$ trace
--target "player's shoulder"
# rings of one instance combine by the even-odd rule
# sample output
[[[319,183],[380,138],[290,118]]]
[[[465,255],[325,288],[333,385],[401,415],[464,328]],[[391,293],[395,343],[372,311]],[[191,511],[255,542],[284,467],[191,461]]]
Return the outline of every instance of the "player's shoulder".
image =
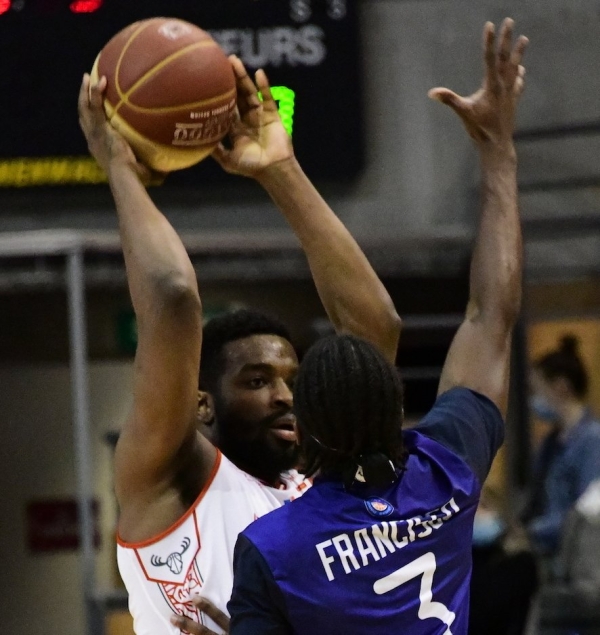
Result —
[[[269,551],[287,550],[297,533],[298,525],[299,520],[293,521],[288,509],[291,504],[276,509],[258,518],[244,529],[238,537],[238,543],[248,542],[256,549],[263,554]]]
[[[287,534],[288,539],[297,533],[298,523],[306,516],[307,510],[311,505],[310,500],[312,496],[316,493],[316,488],[312,486],[310,481],[306,480],[301,482],[300,487],[306,483],[306,489],[302,490],[297,498],[291,498],[282,501],[282,505],[266,514],[261,516],[248,526],[243,533],[254,542],[253,538],[277,535],[281,533],[283,535]]]
[[[457,386],[438,395],[434,404],[424,420],[431,416],[442,415],[449,412],[462,412],[466,415],[481,416],[482,413],[490,414],[500,419],[503,418],[497,406],[490,398],[483,394],[466,387]]]
[[[496,404],[486,396],[464,387],[455,387],[439,396],[431,409],[414,430],[439,443],[458,456],[468,464],[482,482],[486,477],[494,457],[504,439],[504,419]]]
[[[238,467],[229,459],[219,451],[217,460],[210,478],[204,489],[205,493],[211,492],[213,496],[217,494],[229,494],[235,492],[244,492],[257,491],[261,489],[261,485],[258,480]]]
[[[237,466],[223,454],[219,450],[220,462],[217,472],[217,476],[229,478],[240,482],[257,483],[259,480],[252,476]]]
[[[464,387],[456,387],[439,395],[431,409],[419,423],[416,428],[423,431],[442,424],[446,427],[459,424],[472,426],[481,424],[485,427],[503,427],[504,419],[497,405],[485,395]]]

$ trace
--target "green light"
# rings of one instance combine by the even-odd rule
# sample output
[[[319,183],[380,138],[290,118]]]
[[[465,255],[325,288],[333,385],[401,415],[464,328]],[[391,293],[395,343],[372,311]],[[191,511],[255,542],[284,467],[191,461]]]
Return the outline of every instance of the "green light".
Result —
[[[106,176],[92,157],[48,157],[34,158],[20,157],[0,160],[0,187],[26,187],[44,185],[84,184],[94,184],[107,182]],[[288,134],[292,137],[295,107],[295,91],[285,86],[273,86],[271,90],[272,96],[277,103],[282,122]],[[260,92],[258,97],[262,99]]]
[[[278,110],[284,126],[289,135],[292,136],[295,105],[295,92],[291,89],[284,86],[274,86],[270,88],[274,100],[278,102]],[[259,97],[262,101],[262,96],[259,92]]]

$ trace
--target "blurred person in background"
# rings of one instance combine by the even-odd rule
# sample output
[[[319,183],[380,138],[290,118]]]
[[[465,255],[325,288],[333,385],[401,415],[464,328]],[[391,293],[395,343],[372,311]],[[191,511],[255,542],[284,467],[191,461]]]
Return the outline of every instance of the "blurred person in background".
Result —
[[[595,480],[584,492],[566,518],[552,576],[541,590],[538,605],[540,632],[564,635],[600,635],[600,480]]]
[[[469,627],[469,635],[519,635],[524,632],[532,599],[537,588],[538,578],[536,560],[529,547],[528,541],[522,530],[512,526],[503,513],[501,497],[497,491],[488,485],[483,488],[480,502],[474,519],[473,538],[473,567],[470,591],[471,595]]]
[[[535,460],[532,491],[522,518],[534,549],[543,557],[551,558],[557,553],[566,517],[592,482],[600,477],[600,423],[591,410],[586,400],[589,380],[587,372],[579,355],[577,338],[569,335],[562,338],[559,348],[541,357],[535,362],[531,376],[531,408],[534,415],[551,425],[550,431],[542,443]]]

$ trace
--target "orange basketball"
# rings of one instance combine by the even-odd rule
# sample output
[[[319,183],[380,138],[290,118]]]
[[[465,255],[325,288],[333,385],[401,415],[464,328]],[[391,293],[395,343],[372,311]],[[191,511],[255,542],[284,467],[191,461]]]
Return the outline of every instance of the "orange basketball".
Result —
[[[155,170],[167,172],[188,167],[202,160],[211,153],[216,145],[228,132],[236,102],[235,77],[228,58],[211,36],[193,24],[178,19],[155,18],[133,23],[109,41],[96,59],[92,72],[92,83],[104,75],[108,79],[104,105],[107,116],[112,124],[129,142],[140,160]]]

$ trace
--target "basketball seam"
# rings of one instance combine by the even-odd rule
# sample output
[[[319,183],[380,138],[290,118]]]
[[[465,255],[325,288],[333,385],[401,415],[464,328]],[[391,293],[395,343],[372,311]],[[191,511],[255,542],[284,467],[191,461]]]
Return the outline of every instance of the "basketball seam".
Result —
[[[179,105],[177,106],[153,107],[144,107],[135,105],[128,101],[121,103],[124,105],[137,112],[152,114],[161,114],[183,110],[187,110],[211,105],[225,99],[234,97],[236,90],[235,88],[217,96],[197,102]]]
[[[115,83],[119,97],[119,102],[115,108],[115,114],[120,109],[123,104],[131,107],[132,105],[129,101],[129,97],[139,88],[154,75],[173,61],[196,49],[208,46],[217,46],[215,41],[207,39],[200,42],[196,42],[176,51],[161,61],[144,73],[125,93],[121,92],[117,80]],[[173,107],[160,107],[156,108],[171,108],[178,110],[186,105]]]
[[[121,64],[125,54],[133,41],[140,33],[151,25],[153,21],[149,21],[146,23],[142,23],[131,35],[123,47],[119,56],[115,69],[115,86],[120,99],[122,92],[119,83],[119,73]]]

